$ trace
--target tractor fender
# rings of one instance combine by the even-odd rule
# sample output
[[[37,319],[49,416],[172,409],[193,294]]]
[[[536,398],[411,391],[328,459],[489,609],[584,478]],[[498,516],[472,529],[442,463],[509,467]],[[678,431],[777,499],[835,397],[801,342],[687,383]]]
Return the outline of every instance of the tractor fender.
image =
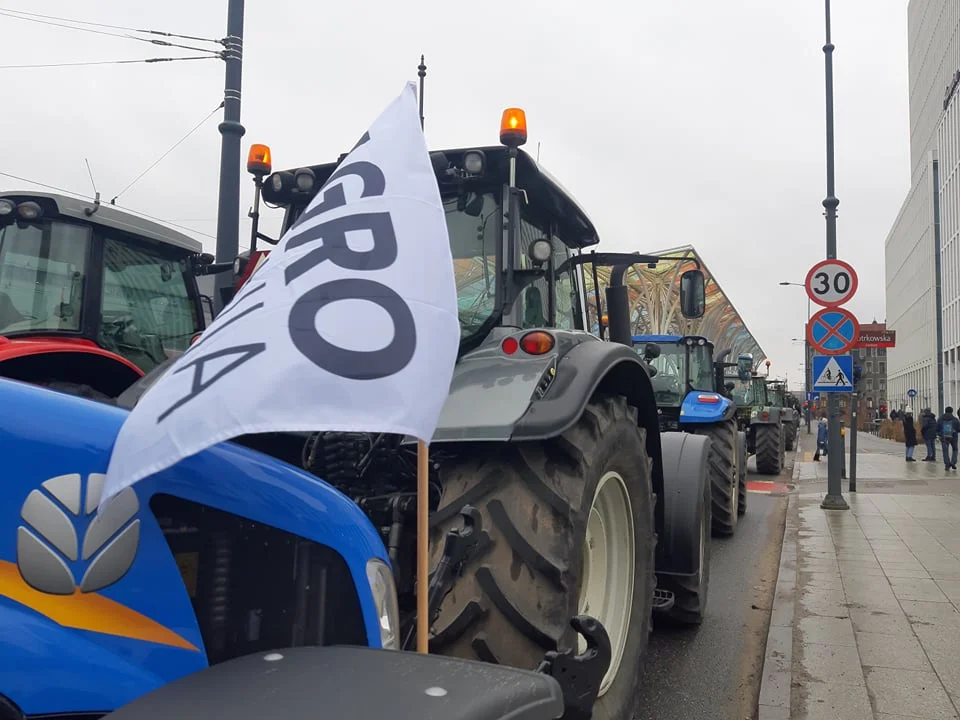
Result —
[[[679,421],[680,425],[695,424],[714,424],[726,421],[733,417],[736,413],[736,407],[732,401],[718,393],[706,391],[694,391],[687,394],[681,406]]]
[[[675,575],[693,575],[699,570],[699,547],[700,513],[710,509],[704,506],[705,488],[708,482],[707,463],[711,442],[709,437],[679,432],[664,432],[660,438],[664,479],[664,489],[659,497],[658,506],[663,506],[664,524],[659,536],[656,551],[656,570],[658,574]]]
[[[143,376],[143,372],[132,362],[87,340],[71,338],[48,338],[10,339],[0,337],[0,376],[32,383],[40,383],[53,380],[89,386],[109,397],[115,397]]]
[[[628,396],[631,403],[641,409],[654,407],[652,391],[642,361],[630,347],[604,341],[582,331],[548,330],[556,339],[555,348],[542,355],[529,355],[520,350],[508,355],[502,349],[502,342],[508,338],[519,339],[529,331],[512,328],[496,328],[478,348],[462,356],[455,367],[448,397],[442,410],[432,442],[533,441],[557,437],[576,423],[594,392],[605,390]],[[601,382],[617,367],[615,378],[607,381],[610,387],[601,387]],[[655,410],[651,428],[657,428]],[[646,384],[646,395],[639,387]]]

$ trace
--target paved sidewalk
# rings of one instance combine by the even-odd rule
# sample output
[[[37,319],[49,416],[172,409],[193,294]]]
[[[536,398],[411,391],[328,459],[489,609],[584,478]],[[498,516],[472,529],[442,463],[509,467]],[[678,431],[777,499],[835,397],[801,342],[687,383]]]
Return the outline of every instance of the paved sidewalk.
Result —
[[[825,463],[797,462],[798,493],[791,496],[765,661],[759,719],[840,720],[918,718],[960,718],[960,476],[945,474],[941,464],[904,462],[901,445],[869,436],[858,455],[859,483],[870,488],[867,492],[844,493],[850,511],[820,510]]]

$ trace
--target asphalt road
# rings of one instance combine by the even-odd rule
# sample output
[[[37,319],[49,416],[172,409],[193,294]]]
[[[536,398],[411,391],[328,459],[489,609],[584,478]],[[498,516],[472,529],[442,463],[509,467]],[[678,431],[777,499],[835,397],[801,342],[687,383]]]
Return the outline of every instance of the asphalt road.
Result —
[[[713,538],[711,572],[706,618],[698,629],[676,628],[661,622],[655,626],[641,683],[642,704],[635,720],[750,720],[754,717],[762,671],[763,658],[778,568],[788,497],[750,492],[747,513],[740,518],[735,535],[729,539]],[[793,462],[792,453],[788,453],[788,466],[779,479],[749,473],[748,480],[775,480],[790,483]]]

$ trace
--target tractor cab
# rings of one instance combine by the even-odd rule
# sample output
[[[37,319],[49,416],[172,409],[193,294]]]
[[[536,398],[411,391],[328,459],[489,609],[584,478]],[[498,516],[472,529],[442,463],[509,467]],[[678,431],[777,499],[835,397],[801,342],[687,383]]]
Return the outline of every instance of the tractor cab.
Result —
[[[186,350],[193,335],[205,327],[196,278],[213,260],[196,240],[153,222],[98,203],[46,192],[0,192],[0,376],[65,388],[86,387],[88,396],[114,398],[149,370]]]
[[[655,398],[660,413],[662,429],[677,429],[680,424],[709,422],[715,414],[723,415],[730,402],[725,396],[729,389],[718,381],[713,353],[714,347],[710,341],[701,336],[639,335],[632,338],[635,351],[646,359],[655,371],[652,380]]]

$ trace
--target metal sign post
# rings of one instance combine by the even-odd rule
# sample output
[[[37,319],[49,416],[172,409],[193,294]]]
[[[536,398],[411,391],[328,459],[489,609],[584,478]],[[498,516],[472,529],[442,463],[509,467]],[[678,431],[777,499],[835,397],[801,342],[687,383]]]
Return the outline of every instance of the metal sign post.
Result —
[[[850,431],[851,435],[850,444],[850,466],[848,491],[852,493],[856,492],[857,442],[858,404],[858,394],[855,390],[852,395],[851,426]]]
[[[834,103],[833,92],[833,52],[835,48],[831,40],[831,23],[830,0],[825,0],[825,43],[823,47],[825,62],[826,150],[826,196],[822,204],[825,209],[826,225],[826,260],[837,260],[837,211],[839,200],[836,195],[835,182]],[[841,474],[841,457],[831,451],[828,456],[828,491],[821,504],[824,509],[849,509],[842,495]],[[831,447],[841,447],[839,402],[835,392],[827,395],[829,412],[828,442]],[[829,279],[831,292],[827,300],[837,304],[848,301],[855,291],[852,273],[849,277],[850,288],[843,287],[843,279],[835,272]],[[823,279],[808,276],[807,288],[808,296],[820,305],[828,304],[823,301],[828,294],[819,292],[823,287]]]

